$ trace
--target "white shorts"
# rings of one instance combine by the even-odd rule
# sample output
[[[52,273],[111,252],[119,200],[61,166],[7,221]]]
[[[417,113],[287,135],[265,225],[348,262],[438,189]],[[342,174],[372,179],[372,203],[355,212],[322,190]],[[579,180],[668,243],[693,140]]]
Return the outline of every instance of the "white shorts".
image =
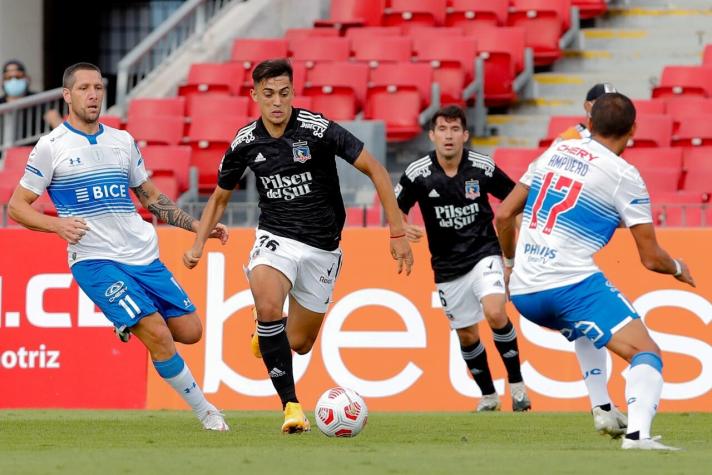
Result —
[[[289,238],[278,236],[264,230],[257,229],[255,243],[250,253],[250,259],[246,270],[248,277],[253,268],[259,265],[266,265],[279,271],[288,278],[292,286],[290,293],[298,303],[309,310],[319,313],[325,313],[330,303],[335,281],[339,273],[342,262],[342,253],[341,249],[330,251],[319,249]]]
[[[468,327],[480,322],[484,319],[484,314],[480,299],[488,295],[505,293],[502,257],[497,255],[482,258],[468,273],[450,281],[436,284],[441,303],[449,320],[451,329],[459,329]]]

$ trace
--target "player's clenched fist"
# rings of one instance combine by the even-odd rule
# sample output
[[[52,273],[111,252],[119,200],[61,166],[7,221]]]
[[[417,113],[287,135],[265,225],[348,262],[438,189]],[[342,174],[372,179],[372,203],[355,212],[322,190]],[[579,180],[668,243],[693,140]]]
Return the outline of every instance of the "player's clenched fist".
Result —
[[[193,268],[197,265],[200,260],[202,256],[202,250],[197,250],[192,248],[184,253],[183,258],[183,262],[185,266],[189,269]]]
[[[89,230],[89,228],[84,219],[76,217],[69,217],[65,218],[58,218],[55,231],[59,236],[71,244],[77,244]]]

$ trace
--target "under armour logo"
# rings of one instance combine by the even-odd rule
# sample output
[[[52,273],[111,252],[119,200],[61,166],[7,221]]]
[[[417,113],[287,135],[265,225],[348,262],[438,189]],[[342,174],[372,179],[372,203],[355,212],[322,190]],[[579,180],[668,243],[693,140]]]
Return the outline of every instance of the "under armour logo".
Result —
[[[194,381],[191,386],[187,388],[184,389],[184,391],[187,395],[188,394],[192,391],[191,390],[197,387],[197,385]]]
[[[69,160],[70,166],[79,165],[81,165],[81,162],[80,157],[76,157],[78,158],[70,158]]]

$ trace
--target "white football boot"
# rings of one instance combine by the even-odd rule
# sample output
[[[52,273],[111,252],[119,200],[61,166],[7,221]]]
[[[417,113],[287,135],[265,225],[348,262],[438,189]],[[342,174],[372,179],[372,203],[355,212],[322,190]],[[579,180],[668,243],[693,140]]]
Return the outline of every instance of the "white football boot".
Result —
[[[591,410],[594,420],[594,429],[602,435],[608,435],[615,439],[619,438],[626,432],[627,426],[627,416],[620,411],[617,407],[612,406],[610,411],[603,410],[600,406],[596,406]]]
[[[498,395],[496,392],[491,394],[482,396],[476,408],[476,412],[500,411],[501,403]]]
[[[680,451],[681,449],[676,447],[668,446],[660,442],[660,436],[655,436],[655,437],[637,440],[623,438],[621,449],[628,450],[634,449],[641,450],[649,450],[672,451]]]
[[[512,399],[512,408],[514,412],[522,412],[531,410],[531,402],[528,396],[524,382],[520,382],[518,383],[510,383],[510,391]]]
[[[216,409],[209,409],[200,419],[204,429],[208,430],[225,432],[230,430],[229,426],[225,420],[222,412]]]

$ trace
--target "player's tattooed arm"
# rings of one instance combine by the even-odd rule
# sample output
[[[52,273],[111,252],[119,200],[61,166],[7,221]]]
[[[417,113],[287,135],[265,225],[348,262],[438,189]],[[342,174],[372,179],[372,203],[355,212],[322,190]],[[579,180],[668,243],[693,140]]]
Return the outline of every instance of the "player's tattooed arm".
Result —
[[[196,220],[191,216],[181,209],[171,200],[157,189],[153,183],[149,180],[132,189],[143,206],[160,220],[168,224],[191,231],[195,231],[197,224]]]

